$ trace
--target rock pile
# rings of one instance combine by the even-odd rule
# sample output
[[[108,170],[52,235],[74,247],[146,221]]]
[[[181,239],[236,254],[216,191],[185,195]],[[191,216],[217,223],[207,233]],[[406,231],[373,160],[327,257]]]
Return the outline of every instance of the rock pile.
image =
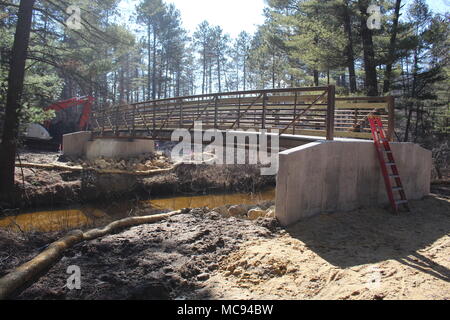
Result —
[[[92,160],[80,159],[76,159],[67,163],[70,166],[81,166],[84,168],[93,168],[103,170],[113,170],[136,171],[148,171],[153,170],[170,168],[172,165],[170,159],[165,156],[161,151],[156,153],[151,153],[143,154],[139,156],[132,158],[122,159],[124,158],[113,159],[109,159],[102,157],[98,159]]]
[[[212,211],[220,214],[223,216],[229,216],[238,218],[242,218],[252,220],[256,220],[260,218],[275,218],[275,214],[276,210],[272,202],[268,202],[257,205],[259,206],[243,204],[239,205],[231,205],[214,208]]]

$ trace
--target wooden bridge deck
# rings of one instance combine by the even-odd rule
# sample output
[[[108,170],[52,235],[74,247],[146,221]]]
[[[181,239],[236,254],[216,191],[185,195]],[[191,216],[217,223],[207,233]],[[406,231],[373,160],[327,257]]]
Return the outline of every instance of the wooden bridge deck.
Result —
[[[331,141],[335,137],[371,139],[370,128],[368,124],[368,116],[376,114],[382,117],[384,125],[388,130],[388,136],[392,139],[394,131],[394,99],[390,97],[335,97],[335,86],[231,92],[171,98],[110,107],[97,108],[93,113],[91,120],[91,127],[97,135],[144,135],[157,139],[166,139],[168,134],[161,134],[178,128],[193,129],[195,121],[201,121],[204,129],[216,128],[221,130],[276,129],[281,134],[304,135],[324,137]]]

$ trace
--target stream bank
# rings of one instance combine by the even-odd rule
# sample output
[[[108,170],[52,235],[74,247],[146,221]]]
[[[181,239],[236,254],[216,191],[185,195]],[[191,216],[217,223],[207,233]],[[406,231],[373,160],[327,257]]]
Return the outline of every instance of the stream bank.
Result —
[[[111,222],[125,218],[159,213],[169,211],[174,211],[189,208],[209,207],[221,213],[228,214],[228,209],[234,207],[233,215],[247,216],[249,209],[268,209],[274,205],[275,193],[275,189],[268,189],[268,190],[255,193],[222,193],[203,195],[154,198],[149,200],[131,201],[118,201],[108,204],[86,205],[61,208],[55,210],[23,212],[16,215],[0,218],[0,229],[24,233],[35,232],[56,232],[69,231],[75,229],[85,229],[103,226]],[[260,207],[256,206],[261,203]]]
[[[420,201],[411,201],[412,214],[395,216],[380,208],[364,208],[351,212],[340,212],[313,217],[288,228],[281,228],[275,219],[263,218],[252,220],[226,216],[207,208],[189,210],[165,221],[128,228],[95,240],[80,243],[65,252],[61,260],[51,268],[47,274],[19,295],[17,299],[57,299],[80,300],[113,299],[340,299],[348,300],[359,299],[450,299],[450,267],[448,258],[450,254],[450,200],[434,194]],[[32,233],[19,235],[0,230],[0,278],[18,266],[34,257],[49,244],[63,235],[56,233]],[[66,286],[68,277],[67,268],[74,265],[81,268],[81,290],[69,290]]]
[[[32,168],[16,168],[16,189],[13,196],[0,200],[0,214],[7,215],[13,215],[25,209],[51,209],[73,205],[80,205],[96,203],[108,203],[124,200],[139,200],[165,196],[201,195],[220,192],[235,193],[252,193],[276,186],[276,176],[261,176],[259,166],[253,165],[233,165],[181,164],[170,171],[149,177],[130,174],[110,174],[100,173],[91,166],[85,166],[79,171]],[[66,165],[67,161],[61,158],[57,153],[22,152],[21,161],[42,164],[49,164],[60,163]],[[173,166],[169,158],[165,157],[166,168]],[[132,170],[140,169],[138,162]],[[144,164],[149,159],[143,159]]]

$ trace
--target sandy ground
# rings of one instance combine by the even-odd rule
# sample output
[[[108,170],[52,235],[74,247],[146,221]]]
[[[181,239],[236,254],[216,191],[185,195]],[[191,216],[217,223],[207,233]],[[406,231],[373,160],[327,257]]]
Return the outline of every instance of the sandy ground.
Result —
[[[274,239],[261,239],[247,242],[236,252],[221,262],[219,272],[208,280],[214,298],[225,299],[249,298],[254,299],[450,299],[450,200],[438,197],[430,197],[423,201],[416,201],[412,203],[413,214],[409,215],[393,216],[381,209],[368,209],[315,217],[287,229],[285,234]]]
[[[158,224],[140,226],[97,240],[81,244],[68,251],[63,259],[35,284],[22,294],[18,299],[283,299],[450,299],[450,199],[438,196],[432,196],[420,201],[411,202],[413,213],[394,216],[384,209],[362,209],[352,212],[318,216],[301,222],[287,229],[280,228],[274,219],[251,221],[226,217],[205,209],[197,209]],[[35,254],[46,239],[0,242],[0,252],[7,247],[9,254],[0,255],[0,276]],[[69,291],[65,286],[67,277],[66,270],[69,265],[79,265],[82,271],[82,290]]]

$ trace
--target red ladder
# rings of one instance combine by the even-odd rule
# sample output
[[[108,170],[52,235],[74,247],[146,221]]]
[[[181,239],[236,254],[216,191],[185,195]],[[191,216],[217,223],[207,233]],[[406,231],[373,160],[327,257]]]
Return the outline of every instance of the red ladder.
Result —
[[[389,200],[393,209],[396,214],[399,213],[399,208],[403,207],[406,211],[410,211],[405,192],[393,154],[389,141],[384,133],[382,121],[380,117],[370,116],[369,120],[373,137],[379,160]],[[400,199],[396,199],[393,192],[398,192]],[[395,180],[395,187],[393,184],[391,179]],[[390,174],[388,168],[392,169]],[[387,160],[385,157],[386,154]]]

